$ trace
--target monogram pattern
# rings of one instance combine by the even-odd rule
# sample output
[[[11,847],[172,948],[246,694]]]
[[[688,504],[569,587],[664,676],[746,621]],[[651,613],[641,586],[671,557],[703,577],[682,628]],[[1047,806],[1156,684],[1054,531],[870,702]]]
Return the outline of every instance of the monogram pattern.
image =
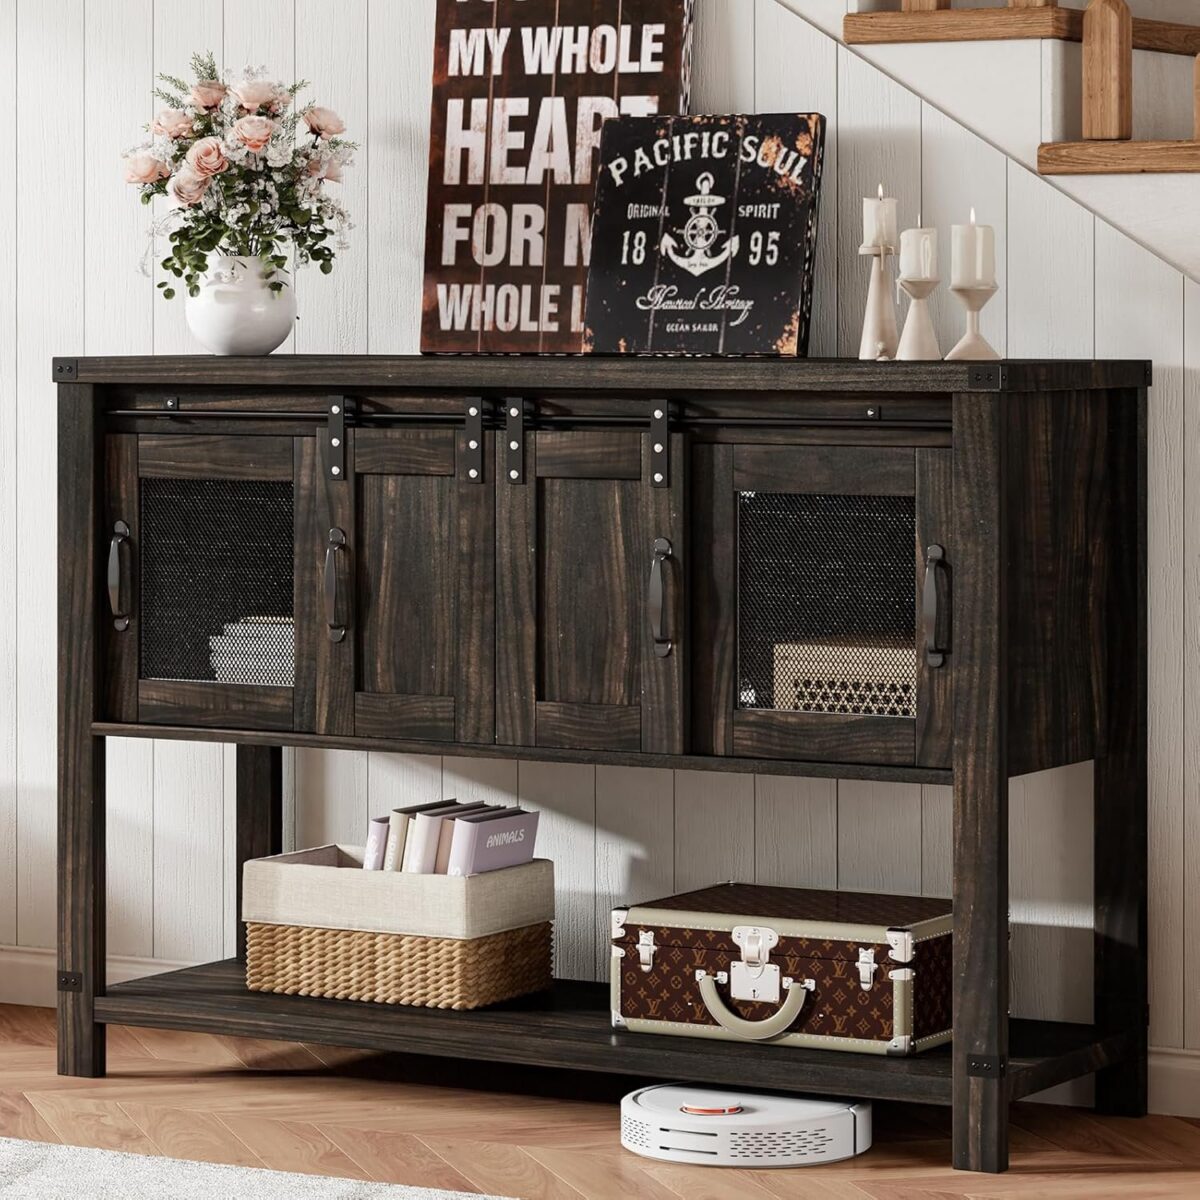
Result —
[[[893,1035],[893,986],[886,978],[878,979],[869,990],[862,990],[854,964],[844,959],[771,955],[786,975],[798,980],[813,978],[816,986],[789,1032],[839,1037],[890,1041]],[[729,971],[731,963],[739,960],[741,955],[701,947],[658,947],[650,972],[642,972],[635,953],[621,959],[621,1012],[624,1017],[698,1025],[716,1026],[701,998],[695,972],[700,968],[711,974]],[[760,1021],[775,1015],[779,1005],[731,999],[727,983],[718,985],[719,994],[731,1011],[746,1019]]]
[[[919,944],[914,949],[914,1039],[920,1039],[952,1028],[952,1004],[953,982],[952,955],[952,935],[948,934]]]
[[[785,918],[898,927],[948,914],[950,901],[913,897],[893,897],[731,884],[653,902],[650,907],[680,912],[679,926],[626,925],[618,944],[626,949],[619,961],[621,1014],[626,1018],[711,1027],[718,1025],[704,1005],[695,976],[697,969],[715,976],[741,959],[741,949],[733,942],[731,931],[688,928],[687,914],[757,913],[766,925],[773,918]],[[888,943],[871,945],[837,939],[782,937],[769,959],[797,982],[812,978],[816,985],[789,1032],[836,1038],[889,1041],[897,1034],[911,1033],[915,1041],[950,1029],[953,982],[951,934],[917,943],[913,960],[913,1028],[896,1030],[893,1011],[894,987],[887,974],[892,965]],[[732,1000],[727,982],[717,988],[727,1007],[745,1020],[762,1021],[778,1012],[777,1004]],[[856,962],[864,948],[873,948],[878,969],[870,989],[862,989]],[[653,932],[655,948],[649,972],[640,968],[637,946],[642,931]]]
[[[706,930],[677,927],[639,925],[626,926],[624,935],[616,944],[627,946],[635,945],[643,931],[653,932],[656,947],[674,947],[714,951],[740,958],[741,950],[733,940],[730,930]],[[781,937],[777,946],[771,953],[772,961],[790,958],[798,960],[824,959],[857,961],[860,951],[868,944],[828,939]],[[877,962],[886,963],[891,948],[885,943],[875,946]]]

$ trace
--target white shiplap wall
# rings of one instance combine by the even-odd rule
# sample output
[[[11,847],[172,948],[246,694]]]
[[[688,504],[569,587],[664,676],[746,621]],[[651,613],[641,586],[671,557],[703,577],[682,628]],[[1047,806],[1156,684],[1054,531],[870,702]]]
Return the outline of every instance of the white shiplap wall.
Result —
[[[53,945],[54,712],[54,397],[48,367],[51,355],[193,351],[179,307],[162,303],[135,269],[148,216],[121,180],[116,157],[152,114],[151,81],[156,71],[184,72],[191,50],[211,47],[229,67],[259,62],[318,81],[317,95],[344,115],[363,147],[345,185],[357,222],[354,247],[329,278],[307,273],[298,280],[301,320],[286,350],[381,353],[416,350],[434,1],[346,0],[336,6],[314,0],[1,0],[0,103],[13,119],[17,167],[0,173],[0,226],[11,232],[0,284],[0,563],[0,654],[0,945]],[[909,224],[920,210],[943,230],[972,203],[997,230],[1003,295],[986,312],[987,334],[1012,356],[1154,356],[1159,370],[1153,413],[1151,589],[1153,1042],[1160,1047],[1199,1047],[1200,959],[1200,848],[1187,842],[1200,828],[1200,706],[1188,706],[1200,674],[1200,633],[1184,617],[1200,599],[1200,486],[1200,417],[1200,289],[971,133],[771,0],[699,0],[694,106],[701,110],[818,108],[831,119],[813,354],[854,353],[866,281],[856,251],[862,197],[885,180]],[[542,808],[544,845],[559,867],[559,970],[582,977],[604,970],[606,913],[612,904],[733,876],[770,882],[948,893],[950,800],[944,788],[460,759],[303,752],[288,756],[289,827],[297,844],[359,839],[367,816],[403,798],[478,797]],[[231,752],[223,747],[110,742],[110,946],[114,955],[181,961],[218,957],[232,940]],[[1091,859],[1089,821],[1091,768],[1086,765],[1016,782],[1012,793],[1016,1011],[1086,1019],[1089,1013]],[[934,309],[945,347],[958,335],[959,316],[943,296]],[[54,79],[54,104],[43,103],[41,82]]]

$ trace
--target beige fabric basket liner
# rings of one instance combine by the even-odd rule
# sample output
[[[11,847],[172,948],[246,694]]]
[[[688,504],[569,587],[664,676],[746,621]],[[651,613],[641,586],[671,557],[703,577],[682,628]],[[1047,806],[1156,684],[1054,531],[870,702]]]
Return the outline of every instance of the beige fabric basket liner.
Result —
[[[363,847],[329,845],[249,862],[244,865],[242,919],[247,923],[285,925],[453,939],[473,939],[554,920],[554,864],[540,859],[524,865],[468,877],[362,870]]]

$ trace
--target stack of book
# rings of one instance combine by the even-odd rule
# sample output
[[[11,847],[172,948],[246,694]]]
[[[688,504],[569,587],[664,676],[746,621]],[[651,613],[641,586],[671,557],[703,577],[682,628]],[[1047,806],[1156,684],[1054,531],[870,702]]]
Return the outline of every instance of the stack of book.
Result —
[[[447,801],[394,809],[389,815],[371,818],[363,866],[367,870],[387,870],[423,874],[469,876],[527,863],[533,858],[539,814],[516,807]]]

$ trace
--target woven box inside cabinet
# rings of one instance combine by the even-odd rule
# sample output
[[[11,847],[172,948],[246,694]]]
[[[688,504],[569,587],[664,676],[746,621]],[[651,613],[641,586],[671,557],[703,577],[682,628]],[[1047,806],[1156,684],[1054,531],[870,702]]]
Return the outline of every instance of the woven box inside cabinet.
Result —
[[[902,1056],[944,1044],[951,1039],[952,919],[950,900],[773,887],[730,883],[618,910],[612,913],[611,1005],[614,1026],[637,1032],[709,1037]]]
[[[242,916],[247,928],[246,982],[249,990],[450,1009],[473,1009],[549,988],[552,978],[553,864],[545,860],[478,875],[462,877],[362,870],[363,848],[331,845],[245,863]]]

